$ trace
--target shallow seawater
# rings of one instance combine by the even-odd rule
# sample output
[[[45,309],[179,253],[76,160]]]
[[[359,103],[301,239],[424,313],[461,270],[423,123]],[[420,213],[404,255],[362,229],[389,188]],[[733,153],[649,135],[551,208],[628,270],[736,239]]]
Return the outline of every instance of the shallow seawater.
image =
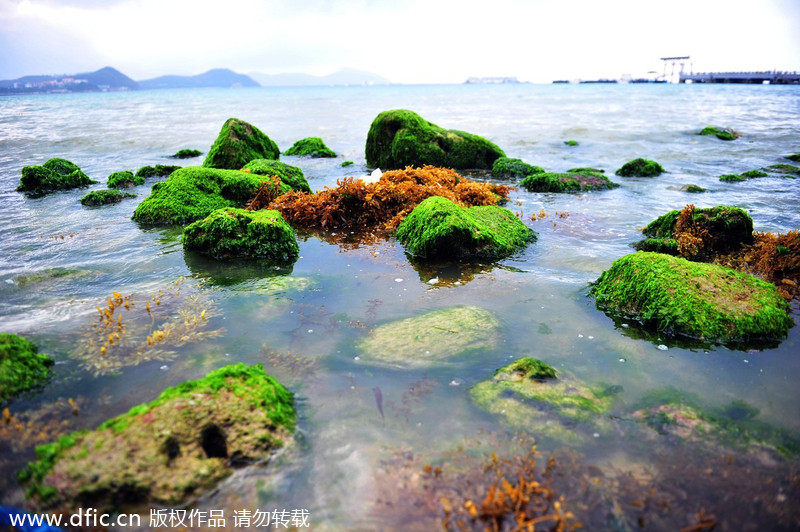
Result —
[[[635,323],[616,323],[595,308],[587,287],[641,236],[638,230],[660,214],[686,206],[739,205],[752,215],[756,230],[782,232],[800,228],[799,180],[774,177],[722,184],[718,176],[789,161],[782,157],[800,151],[800,87],[519,85],[515,86],[432,86],[162,91],[2,98],[0,106],[0,330],[25,336],[56,360],[54,379],[42,390],[10,403],[10,414],[30,422],[24,431],[0,432],[0,504],[26,505],[13,473],[33,457],[33,447],[67,430],[86,429],[155,397],[165,388],[233,362],[260,363],[296,394],[299,417],[297,444],[266,466],[241,469],[217,490],[190,505],[211,510],[307,508],[314,530],[430,530],[442,516],[439,506],[414,504],[428,493],[419,480],[424,464],[440,464],[446,477],[480,469],[491,452],[514,453],[513,436],[521,429],[474,405],[469,389],[520,356],[533,356],[596,387],[615,389],[616,405],[598,426],[575,421],[568,442],[542,434],[534,422],[524,429],[538,441],[541,465],[553,451],[564,475],[554,485],[589,529],[672,530],[697,524],[700,510],[713,515],[720,530],[790,530],[799,524],[797,458],[776,459],[673,440],[636,422],[630,411],[644,395],[668,386],[694,394],[711,410],[739,399],[759,409],[757,420],[800,434],[800,327],[794,327],[780,345],[741,350],[717,346],[693,346],[638,332]],[[515,256],[495,264],[415,264],[393,239],[360,246],[338,244],[336,235],[300,235],[300,259],[288,268],[249,262],[222,263],[182,250],[180,228],[141,227],[129,218],[155,180],[133,190],[139,196],[112,206],[85,208],[79,202],[85,188],[31,199],[15,191],[22,167],[60,156],[77,163],[102,188],[109,173],[151,164],[201,164],[203,158],[175,161],[166,157],[182,148],[208,149],[226,118],[237,117],[258,126],[285,150],[298,138],[318,135],[340,156],[335,159],[281,158],[302,168],[313,189],[334,185],[339,177],[368,174],[363,149],[370,122],[382,110],[408,107],[438,125],[485,135],[512,156],[557,172],[580,166],[600,167],[610,175],[630,158],[645,157],[659,161],[669,172],[657,178],[611,178],[623,186],[610,191],[573,195],[513,192],[507,205],[537,232],[539,240]],[[491,346],[427,366],[403,367],[369,362],[358,343],[379,325],[455,306],[477,306],[490,312],[500,324]],[[164,323],[186,311],[207,318],[186,326],[196,340],[106,367],[85,343],[101,308],[114,290],[135,300],[131,321],[146,330],[145,301]],[[743,135],[732,143],[694,134],[707,125],[733,128]],[[679,191],[687,182],[709,189],[702,195]],[[631,493],[653,488],[644,502]],[[475,180],[491,179],[483,173],[469,173]],[[48,427],[53,418],[64,428]]]

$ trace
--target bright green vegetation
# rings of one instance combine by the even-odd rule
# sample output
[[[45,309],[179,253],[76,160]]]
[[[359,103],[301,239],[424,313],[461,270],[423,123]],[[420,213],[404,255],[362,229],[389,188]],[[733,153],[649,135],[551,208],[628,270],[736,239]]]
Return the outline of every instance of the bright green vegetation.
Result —
[[[27,166],[22,169],[20,183],[16,190],[35,196],[43,195],[58,190],[66,190],[90,185],[97,182],[88,177],[78,166],[71,162],[60,158],[52,158],[40,166]]]
[[[328,148],[320,137],[309,137],[296,141],[283,155],[319,158],[333,158],[337,156],[336,153]]]
[[[200,150],[192,149],[181,149],[172,156],[174,158],[180,159],[193,158],[202,155],[202,153]]]
[[[738,174],[726,174],[721,176],[720,176],[719,180],[723,182],[741,182],[746,180],[747,178],[742,176]]]
[[[198,251],[218,259],[238,257],[251,258],[263,258],[278,262],[294,262],[300,254],[293,229],[286,223],[279,212],[272,210],[249,211],[235,208],[226,208],[214,211],[206,218],[188,225],[184,230],[182,241],[185,249]]]
[[[230,461],[240,464],[264,460],[276,449],[290,443],[296,420],[292,394],[276,380],[265,373],[261,365],[249,366],[240,363],[221,368],[196,381],[189,381],[167,389],[154,401],[134,407],[128,412],[105,422],[93,431],[82,431],[63,436],[57,441],[36,448],[36,459],[20,472],[19,481],[27,487],[26,497],[39,508],[74,508],[90,501],[94,507],[110,511],[138,504],[176,505],[204,493],[233,472]]]
[[[172,165],[165,165],[157,164],[154,166],[145,166],[140,168],[135,175],[138,177],[147,178],[169,176],[173,172],[181,168],[180,166]]]
[[[765,172],[755,169],[747,171],[741,173],[741,176],[749,179],[751,178],[755,178],[768,177],[768,175],[770,175]]]
[[[800,175],[800,167],[789,164],[781,163],[779,164],[775,164],[767,167],[763,170],[774,173],[781,173],[786,174],[785,177],[792,177]]]
[[[242,207],[253,199],[263,179],[261,176],[237,170],[226,170],[198,167],[186,167],[172,173],[166,181],[155,183],[152,187],[151,194],[141,202],[134,212],[133,219],[140,223],[161,225],[189,223],[204,218],[217,209],[229,207]],[[281,182],[278,192],[282,194],[288,191],[290,187]]]
[[[795,162],[800,162],[800,153],[794,153],[796,154],[787,155],[786,158]]]
[[[531,165],[517,158],[499,157],[493,162],[491,175],[496,178],[508,178],[525,177],[530,175],[543,173],[546,171],[539,166]]]
[[[500,323],[489,310],[473,306],[459,306],[435,310],[419,316],[391,322],[376,327],[357,343],[363,361],[402,367],[418,367],[434,365],[452,358],[465,356],[471,353],[494,348],[499,344]]]
[[[573,174],[590,173],[590,174],[595,173],[601,174],[605,173],[605,170],[597,168],[591,167],[578,167],[570,169],[565,173]]]
[[[590,294],[596,298],[598,308],[613,316],[637,320],[647,327],[672,335],[725,344],[736,342],[783,338],[793,324],[788,305],[773,285],[747,274],[712,264],[692,262],[665,254],[638,252],[619,258],[593,285]]]
[[[4,404],[17,395],[23,392],[40,386],[50,378],[53,360],[45,354],[39,354],[36,346],[23,337],[8,333],[0,333],[0,405]]]
[[[209,150],[202,166],[207,168],[230,169],[240,169],[252,160],[259,159],[271,159],[278,160],[280,156],[279,148],[267,135],[251,124],[235,118],[230,118],[225,122],[217,138]]]
[[[741,136],[738,132],[728,128],[718,128],[711,126],[707,126],[698,133],[700,135],[712,135],[716,136],[719,140],[731,141]]]
[[[354,161],[350,160],[346,160],[341,163],[341,167],[346,167],[350,166],[354,164]]]
[[[130,188],[136,186],[143,185],[145,182],[145,177],[143,176],[134,175],[132,171],[118,171],[120,172],[115,172],[109,175],[107,182],[107,188]]]
[[[623,177],[653,177],[665,172],[664,168],[658,163],[654,161],[641,158],[637,158],[626,163],[614,173],[615,175]]]
[[[300,168],[280,162],[276,160],[256,159],[248,163],[243,167],[242,171],[248,171],[253,174],[264,176],[268,176],[277,175],[283,183],[289,186],[292,190],[310,193],[312,192],[303,172]]]
[[[576,141],[571,139],[570,140],[564,141],[564,144],[568,146],[577,146],[580,144]]]
[[[428,258],[436,257],[449,259],[472,258],[499,259],[512,254],[536,239],[536,234],[510,211],[499,206],[484,206],[462,207],[445,198],[438,196],[431,196],[420,203],[403,221],[397,229],[396,237],[405,247],[407,251],[419,257]]]
[[[391,169],[401,169],[407,166],[420,166],[429,165],[457,169],[491,169],[494,161],[499,157],[505,156],[504,152],[494,144],[480,136],[456,130],[446,130],[425,120],[413,111],[405,110],[393,110],[380,113],[373,121],[368,132],[365,149],[367,165],[374,168]]]
[[[95,206],[121,202],[123,199],[136,197],[136,194],[121,191],[114,189],[101,190],[91,191],[85,195],[80,200],[81,204],[85,206]]]
[[[595,190],[604,190],[616,188],[619,184],[612,182],[605,176],[601,174],[585,171],[572,173],[544,173],[529,175],[518,184],[530,192],[551,192],[566,193],[581,192]]]
[[[680,190],[685,192],[694,193],[701,193],[706,191],[706,189],[697,185],[693,184],[688,184],[683,186]]]

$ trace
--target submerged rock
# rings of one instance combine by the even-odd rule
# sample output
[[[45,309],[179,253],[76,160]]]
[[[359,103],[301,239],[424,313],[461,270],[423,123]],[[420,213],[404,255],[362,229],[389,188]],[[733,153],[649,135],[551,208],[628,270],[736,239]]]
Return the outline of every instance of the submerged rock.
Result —
[[[446,130],[427,121],[413,111],[405,110],[392,110],[380,113],[373,121],[368,132],[365,151],[368,166],[386,169],[399,169],[409,166],[420,166],[429,165],[457,169],[491,169],[494,161],[499,157],[505,156],[504,152],[494,144],[480,136],[456,130]]]
[[[716,136],[720,140],[730,141],[734,140],[739,137],[741,137],[739,133],[729,128],[718,128],[711,126],[707,126],[701,130],[697,135],[712,135]]]
[[[90,504],[102,511],[113,511],[139,505],[177,505],[203,494],[233,472],[233,466],[266,460],[275,450],[291,443],[296,419],[292,394],[258,365],[250,367],[240,363],[213,371],[203,378],[168,388],[154,401],[134,407],[130,411],[104,423],[94,431],[82,431],[61,437],[58,441],[37,447],[36,458],[19,475],[21,483],[27,487],[26,496],[38,508],[72,509]]]
[[[770,175],[765,172],[755,169],[747,171],[741,173],[741,176],[749,179],[754,178],[768,177],[768,175]]]
[[[23,168],[20,183],[16,190],[33,195],[40,195],[59,190],[66,190],[90,185],[97,182],[88,177],[78,166],[67,160],[60,158],[52,158],[40,166],[28,166]]]
[[[453,358],[465,356],[473,352],[495,348],[499,341],[500,323],[490,311],[474,306],[461,306],[436,310],[419,316],[383,324],[373,329],[357,343],[363,361],[402,367],[418,367],[435,365]]]
[[[137,170],[136,177],[147,178],[169,176],[175,171],[181,168],[181,166],[156,164],[155,166],[144,166]]]
[[[580,192],[594,190],[604,190],[616,188],[619,184],[612,182],[605,176],[599,173],[587,171],[567,173],[542,173],[528,176],[520,182],[520,186],[531,192],[554,192],[563,193]]]
[[[641,158],[637,158],[626,163],[614,173],[615,175],[623,177],[652,177],[657,176],[665,172],[664,168],[658,163],[654,161]]]
[[[779,163],[767,167],[763,170],[774,173],[780,173],[784,174],[784,177],[793,178],[800,175],[800,167],[791,164]]]
[[[0,405],[2,405],[22,392],[38,387],[47,381],[51,375],[51,366],[55,363],[48,355],[38,353],[37,347],[23,337],[8,333],[0,333]]]
[[[161,225],[189,223],[204,218],[217,209],[229,207],[242,207],[253,199],[262,183],[260,176],[236,170],[226,170],[198,167],[187,167],[174,171],[165,181],[154,184],[150,195],[141,202],[134,212],[132,219],[140,223]],[[288,191],[290,187],[282,183],[278,186],[280,193]]]
[[[396,236],[409,252],[417,256],[426,258],[445,257],[449,259],[468,258],[496,259],[508,256],[536,239],[536,234],[510,211],[498,206],[475,206],[467,208],[459,206],[448,199],[438,196],[433,196],[421,202],[403,221],[397,229]]]
[[[706,191],[706,189],[697,185],[693,184],[689,184],[682,186],[680,190],[685,192],[694,193],[702,193]]]
[[[721,176],[720,175],[719,180],[723,182],[738,182],[745,181],[747,177],[744,177],[738,174],[725,174]]]
[[[276,160],[280,158],[280,152],[278,146],[265,134],[251,124],[235,118],[230,118],[225,122],[217,138],[209,150],[202,166],[207,168],[230,169],[240,169],[252,160],[259,159],[272,159]]]
[[[309,137],[296,141],[283,155],[319,158],[332,158],[336,157],[336,153],[328,148],[320,137]]]
[[[492,167],[491,176],[498,178],[509,178],[524,177],[535,174],[540,174],[546,171],[539,166],[531,165],[517,158],[499,157],[494,162]]]
[[[263,258],[278,262],[294,262],[300,254],[293,229],[285,222],[279,212],[272,210],[249,211],[235,208],[224,208],[212,212],[208,217],[188,225],[184,230],[182,241],[185,249],[198,251],[218,259],[238,257],[249,258]]]
[[[260,159],[256,159],[246,164],[241,171],[249,172],[257,175],[266,176],[277,175],[283,183],[287,185],[293,190],[301,192],[312,193],[310,187],[301,169],[295,166],[289,165],[276,160]]]
[[[104,190],[98,190],[89,192],[80,199],[81,204],[85,206],[96,206],[122,202],[123,199],[136,197],[136,194],[121,191],[113,189],[106,189]]]
[[[200,150],[192,149],[181,149],[172,156],[172,157],[177,159],[181,159],[192,158],[202,155],[202,153]]]
[[[800,153],[794,153],[796,154],[787,155],[786,158],[795,162],[800,162]]]
[[[774,286],[751,275],[712,264],[694,262],[664,254],[645,252],[637,252],[618,259],[599,278],[593,285],[590,293],[596,300],[598,308],[615,317],[637,320],[645,326],[667,334],[701,340],[712,343],[731,343],[783,339],[793,324],[787,301],[782,298]]]
[[[132,171],[118,171],[120,172],[115,172],[109,175],[107,182],[107,188],[131,188],[135,186],[143,185],[145,182],[145,176],[134,175]]]

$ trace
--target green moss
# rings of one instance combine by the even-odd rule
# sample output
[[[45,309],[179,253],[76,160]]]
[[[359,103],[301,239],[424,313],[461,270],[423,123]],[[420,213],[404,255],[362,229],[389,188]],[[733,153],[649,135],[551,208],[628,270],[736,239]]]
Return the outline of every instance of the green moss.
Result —
[[[493,162],[491,176],[498,178],[508,178],[525,177],[529,175],[544,173],[544,169],[538,166],[528,164],[520,159],[504,157],[499,157]]]
[[[38,353],[36,346],[24,338],[10,333],[0,333],[0,405],[4,404],[18,394],[42,385],[51,375],[52,359],[46,355]]]
[[[728,128],[718,128],[711,126],[707,126],[701,130],[697,135],[712,135],[716,136],[720,140],[730,141],[734,140],[741,135],[737,132]]]
[[[175,171],[181,168],[180,166],[172,165],[165,165],[157,164],[154,166],[145,166],[136,171],[136,177],[147,178],[169,176]]]
[[[278,160],[280,156],[279,148],[268,136],[251,124],[235,118],[230,118],[225,122],[217,138],[209,150],[202,166],[210,168],[227,169],[240,169],[252,160],[259,159],[271,159]]]
[[[243,171],[249,171],[254,174],[264,176],[278,175],[282,182],[289,186],[292,190],[310,193],[312,192],[303,172],[300,168],[274,160],[261,159],[257,159],[250,162],[243,167]]]
[[[638,320],[646,326],[671,335],[688,337],[716,343],[732,343],[743,341],[784,338],[793,322],[788,312],[788,304],[779,294],[774,286],[750,275],[712,264],[698,263],[658,253],[638,252],[618,259],[592,286],[591,293],[596,299],[598,308],[611,315]]]
[[[296,141],[283,155],[319,158],[332,158],[336,157],[336,153],[328,148],[320,137],[309,137]]]
[[[346,167],[350,166],[354,164],[354,161],[350,160],[346,160],[341,163],[341,167]]]
[[[606,176],[598,173],[582,172],[576,173],[543,173],[528,176],[519,183],[520,186],[531,192],[549,192],[568,193],[612,189],[618,187],[619,185],[610,181]]]
[[[426,258],[443,257],[450,259],[468,257],[496,259],[510,255],[536,239],[535,233],[508,210],[497,206],[479,206],[464,208],[443,197],[432,196],[419,204],[403,221],[397,229],[396,236],[409,252],[417,256]]]
[[[136,186],[143,185],[145,182],[145,177],[135,175],[130,171],[118,171],[120,172],[115,172],[109,175],[107,182],[107,188],[129,188]]]
[[[186,167],[172,173],[167,180],[154,184],[150,195],[141,202],[134,212],[133,219],[141,223],[163,225],[188,223],[204,218],[217,209],[229,207],[242,207],[254,197],[258,188],[261,184],[262,178],[257,175],[236,170],[223,170],[199,167]],[[288,186],[281,183],[279,194],[289,190]]]
[[[685,192],[694,193],[702,193],[706,191],[706,189],[697,185],[693,184],[688,184],[683,186],[680,190]]]
[[[678,241],[672,238],[649,238],[634,244],[635,249],[642,251],[646,251],[666,254],[675,256],[679,255],[678,246]]]
[[[28,166],[23,168],[20,182],[16,190],[36,196],[59,190],[66,190],[90,185],[97,182],[88,177],[78,166],[71,162],[60,158],[52,158],[40,166]]]
[[[800,162],[800,153],[794,153],[796,154],[787,155],[786,158],[795,162]]]
[[[218,259],[235,257],[254,258],[263,258],[278,262],[294,262],[300,254],[293,229],[285,222],[279,212],[271,210],[248,211],[234,208],[225,208],[213,212],[206,218],[193,223],[184,229],[182,241],[185,249],[198,251]]]
[[[717,206],[710,208],[694,209],[693,221],[701,229],[707,232],[706,240],[709,242],[711,251],[721,252],[737,249],[743,244],[751,244],[754,240],[752,219],[746,211],[740,208],[731,206]],[[652,239],[672,239],[677,237],[675,230],[680,211],[674,210],[659,217],[644,228],[642,232],[646,236]],[[650,251],[657,251],[654,249],[646,249]]]
[[[180,159],[193,158],[202,155],[202,153],[200,150],[192,149],[181,149],[172,156],[174,158]]]
[[[522,379],[532,379],[537,380],[554,379],[558,377],[554,368],[548,364],[532,357],[524,357],[505,367],[502,371],[508,374],[514,374]]]
[[[770,175],[765,172],[755,169],[747,171],[746,171],[741,174],[741,176],[749,179],[752,178],[757,178],[768,177],[768,175]]]
[[[571,139],[570,140],[564,141],[564,144],[568,146],[577,146],[580,144],[576,141]]]
[[[606,170],[592,167],[577,167],[570,169],[565,173],[574,174],[581,174],[585,173],[594,174],[604,174]]]
[[[637,158],[626,163],[614,173],[615,175],[623,177],[653,177],[665,172],[664,168],[658,163],[654,161],[641,158]]]
[[[775,173],[781,173],[786,174],[785,177],[792,177],[800,175],[800,167],[794,165],[781,163],[766,167],[764,170],[768,172]]]
[[[741,182],[747,180],[745,179],[747,178],[737,174],[727,174],[720,176],[719,180],[723,182]]]
[[[120,202],[124,199],[129,198],[136,197],[136,195],[131,193],[123,192],[113,189],[106,189],[104,190],[98,190],[89,192],[80,199],[81,204],[85,206],[97,206]]]
[[[380,113],[373,121],[368,132],[365,151],[367,163],[370,167],[379,167],[383,169],[401,169],[407,166],[419,166],[430,165],[458,169],[468,169],[472,168],[491,169],[494,161],[499,157],[506,156],[501,149],[489,141],[479,136],[456,130],[446,130],[425,120],[417,114],[408,110],[393,110]]]

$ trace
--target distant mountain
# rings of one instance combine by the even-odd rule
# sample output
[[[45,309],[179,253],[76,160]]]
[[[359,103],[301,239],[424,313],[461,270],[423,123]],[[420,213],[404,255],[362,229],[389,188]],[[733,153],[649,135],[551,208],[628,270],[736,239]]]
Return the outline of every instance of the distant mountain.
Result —
[[[323,76],[317,76],[301,73],[292,73],[268,74],[253,72],[248,74],[263,86],[309,86],[322,85],[326,86],[337,85],[372,85],[391,84],[389,80],[379,75],[373,73],[346,68],[331,74]]]
[[[248,76],[243,74],[239,74],[229,69],[213,69],[202,74],[190,76],[166,75],[151,79],[140,81],[139,85],[144,89],[190,88],[197,88],[220,87],[224,88],[237,87],[258,87],[260,84]]]
[[[128,90],[136,90],[140,88],[139,84],[135,81],[112,67],[105,67],[93,72],[66,75],[34,75],[26,76],[13,80],[0,80],[0,92],[5,93],[69,92],[80,92]]]

